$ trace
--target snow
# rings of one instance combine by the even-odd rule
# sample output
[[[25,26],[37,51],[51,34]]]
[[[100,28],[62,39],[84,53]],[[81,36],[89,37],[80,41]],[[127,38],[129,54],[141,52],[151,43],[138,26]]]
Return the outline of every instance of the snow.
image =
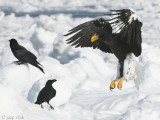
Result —
[[[55,0],[0,0],[0,7],[0,75],[0,120],[15,120],[19,119],[30,120],[109,120],[160,120],[160,94],[159,90],[160,86],[160,43],[158,42],[160,37],[159,21],[160,17],[160,4],[159,0],[149,1],[151,0],[111,0],[95,0],[89,1],[83,0],[79,1],[75,0],[63,0],[59,1]],[[117,60],[114,55],[101,52],[100,50],[88,48],[75,48],[66,43],[67,37],[62,36],[70,29],[82,23],[104,15],[106,13],[111,9],[121,9],[125,8],[133,8],[139,20],[143,22],[142,31],[142,35],[143,41],[142,45],[143,51],[140,57],[135,59],[133,55],[133,61],[128,65],[132,66],[136,64],[136,71],[131,69],[131,73],[137,72],[137,78],[135,80],[124,81],[123,84],[122,91],[116,88],[112,91],[109,90],[109,86],[112,80],[116,79],[117,65]],[[44,67],[45,75],[38,69],[28,64],[18,65],[13,61],[17,60],[13,55],[9,46],[9,39],[14,38],[21,44],[37,56],[38,60]],[[53,85],[57,92],[57,96],[50,101],[55,110],[49,110],[49,106],[44,102],[44,109],[34,103],[40,90],[44,87],[45,84],[48,79],[58,79]],[[125,61],[126,67],[129,61]]]

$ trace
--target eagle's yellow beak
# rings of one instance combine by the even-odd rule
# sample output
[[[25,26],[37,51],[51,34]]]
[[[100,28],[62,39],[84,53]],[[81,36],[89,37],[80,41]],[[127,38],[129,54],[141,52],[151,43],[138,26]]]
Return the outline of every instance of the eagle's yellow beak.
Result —
[[[92,43],[100,38],[99,37],[98,35],[93,35],[91,38],[91,41]]]

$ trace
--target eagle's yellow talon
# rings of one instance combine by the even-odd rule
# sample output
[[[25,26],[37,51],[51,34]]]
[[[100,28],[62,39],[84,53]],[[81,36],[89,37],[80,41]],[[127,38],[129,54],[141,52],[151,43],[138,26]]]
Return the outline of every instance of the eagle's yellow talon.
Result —
[[[111,82],[110,86],[110,90],[114,89],[116,86],[116,84],[115,84],[117,80],[115,80]]]
[[[122,86],[123,79],[119,81],[117,86],[119,90],[123,87]]]

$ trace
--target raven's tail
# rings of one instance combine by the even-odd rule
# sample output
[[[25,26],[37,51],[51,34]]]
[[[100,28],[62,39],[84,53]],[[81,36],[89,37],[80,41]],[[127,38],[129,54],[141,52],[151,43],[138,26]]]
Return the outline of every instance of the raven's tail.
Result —
[[[42,69],[39,65],[43,66],[41,64],[36,61],[36,63],[29,63],[32,65],[38,68],[45,74],[45,73],[43,69],[43,67]]]
[[[36,62],[37,64],[43,67],[43,65],[41,65],[37,60]]]
[[[39,68],[44,74],[45,74],[44,70],[42,70],[44,69],[39,66],[38,65],[37,63],[35,67]]]

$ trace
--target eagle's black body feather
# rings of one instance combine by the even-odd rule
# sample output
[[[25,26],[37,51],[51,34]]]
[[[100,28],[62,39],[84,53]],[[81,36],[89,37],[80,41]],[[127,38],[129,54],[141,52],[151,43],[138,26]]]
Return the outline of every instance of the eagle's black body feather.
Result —
[[[109,53],[113,53],[118,59],[121,66],[120,70],[121,75],[119,76],[122,77],[123,73],[123,63],[128,53],[132,53],[136,56],[138,57],[141,53],[142,50],[141,45],[142,41],[141,34],[141,30],[142,24],[138,19],[133,16],[131,16],[135,13],[128,9],[125,9],[121,10],[110,10],[113,12],[110,14],[106,14],[113,18],[106,20],[102,18],[97,19],[81,24],[74,28],[70,30],[68,34],[64,35],[66,36],[70,35],[74,33],[75,33],[73,36],[68,39],[67,38],[67,42],[72,44],[72,46],[79,47],[90,47],[97,48],[104,52]],[[97,35],[100,37],[95,42],[91,42],[91,38],[93,35]]]

